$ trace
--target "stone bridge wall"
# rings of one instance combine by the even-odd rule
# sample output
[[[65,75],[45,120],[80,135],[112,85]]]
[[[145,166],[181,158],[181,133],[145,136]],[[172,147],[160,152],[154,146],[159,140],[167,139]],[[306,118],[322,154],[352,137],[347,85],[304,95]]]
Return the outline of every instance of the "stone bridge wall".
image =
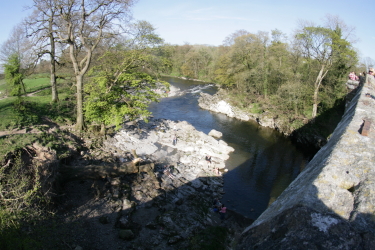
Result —
[[[301,173],[267,210],[250,226],[243,233],[238,244],[238,249],[322,249],[371,249],[375,244],[375,121],[375,91],[373,87],[365,86],[357,92],[357,93],[347,107],[344,115],[328,142],[315,156]]]

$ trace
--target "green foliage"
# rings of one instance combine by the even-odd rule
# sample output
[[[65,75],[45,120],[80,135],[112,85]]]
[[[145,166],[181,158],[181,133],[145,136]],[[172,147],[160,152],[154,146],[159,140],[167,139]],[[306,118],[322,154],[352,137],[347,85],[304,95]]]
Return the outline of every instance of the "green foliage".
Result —
[[[137,50],[127,51],[119,51],[107,52],[104,56],[100,58],[101,65],[92,69],[90,75],[92,76],[91,81],[85,85],[86,96],[84,106],[85,116],[88,121],[95,122],[99,124],[120,126],[126,117],[128,119],[134,119],[140,117],[146,118],[151,113],[146,109],[151,101],[158,101],[161,95],[156,89],[164,89],[168,87],[168,83],[157,80],[150,75],[141,71],[142,65],[147,64],[148,56],[141,51]]]
[[[20,225],[16,224],[17,225],[13,224],[12,225],[1,231],[0,232],[0,249],[5,250],[25,249],[30,250],[35,249],[35,250],[39,249],[43,249],[43,246],[35,239],[31,236],[30,236],[25,232],[21,229]],[[0,221],[2,221],[5,217],[5,221],[10,215],[3,211],[0,211]]]
[[[169,52],[167,57],[174,63],[169,75],[178,76],[185,76],[215,82],[228,91],[231,104],[254,113],[261,112],[265,110],[275,117],[281,115],[289,122],[293,121],[292,127],[302,126],[307,120],[326,111],[335,107],[335,102],[342,99],[346,95],[345,88],[345,82],[349,71],[354,68],[358,61],[358,56],[351,44],[343,33],[341,27],[345,27],[344,23],[338,22],[333,25],[321,26],[306,26],[297,31],[292,42],[287,44],[287,36],[278,30],[273,30],[271,40],[266,32],[251,33],[243,30],[235,32],[227,38],[225,44],[219,47],[187,44],[180,46],[165,45]]]
[[[5,79],[8,85],[8,90],[10,95],[19,97],[23,94],[25,93],[25,88],[23,82],[24,75],[21,72],[19,55],[15,54],[11,54],[6,63],[2,66],[4,67]]]
[[[5,79],[0,79],[0,98],[1,98],[7,95],[7,88]]]
[[[249,112],[256,114],[258,114],[263,113],[263,109],[261,107],[259,103],[254,103],[251,108],[251,111]]]
[[[14,237],[16,237],[22,221],[23,223],[37,218],[40,212],[35,206],[36,201],[38,197],[40,186],[38,167],[31,164],[29,165],[24,164],[22,160],[20,151],[18,151],[14,158],[10,158],[8,163],[0,169],[0,236],[2,244],[8,244],[15,241]],[[9,238],[5,240],[6,237],[11,237],[9,240]],[[24,243],[22,240],[20,243]]]

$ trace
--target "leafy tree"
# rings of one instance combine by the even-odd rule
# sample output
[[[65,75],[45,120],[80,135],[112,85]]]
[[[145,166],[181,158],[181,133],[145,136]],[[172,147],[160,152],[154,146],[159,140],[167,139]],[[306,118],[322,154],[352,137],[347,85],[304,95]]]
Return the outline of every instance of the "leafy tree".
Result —
[[[316,118],[319,101],[318,96],[323,80],[331,69],[340,65],[348,58],[354,62],[353,57],[355,57],[355,52],[351,49],[350,44],[346,39],[343,39],[339,28],[332,30],[333,29],[317,26],[308,26],[310,27],[305,27],[295,36],[301,47],[301,52],[308,64],[307,65],[311,68],[313,72],[318,72],[313,83],[313,104],[312,117]]]
[[[10,56],[5,64],[3,65],[4,69],[6,83],[8,84],[10,95],[20,97],[24,94],[26,94],[26,92],[25,87],[23,82],[24,76],[22,72],[21,71],[21,65],[19,55],[15,53],[15,54],[10,55]]]
[[[25,87],[23,80],[24,76],[22,72],[21,71],[21,66],[20,59],[18,54],[12,54],[8,59],[8,61],[3,65],[4,69],[6,84],[7,82],[9,94],[13,96],[17,96],[17,99],[15,103],[15,108],[17,111],[21,111],[25,108],[24,107],[22,100],[22,95],[27,93],[26,92]]]
[[[153,64],[154,58],[150,50],[163,41],[154,34],[154,28],[147,22],[141,21],[134,25],[135,31],[134,38],[128,39],[122,44],[110,49],[104,55],[100,57],[97,66],[93,67],[90,73],[92,78],[85,86],[86,95],[84,109],[86,118],[90,121],[101,124],[101,133],[105,133],[105,125],[115,125],[119,128],[125,117],[131,120],[140,117],[147,118],[151,113],[146,109],[150,103],[159,99],[161,95],[167,87],[168,83],[162,81],[158,81],[156,77],[152,77],[151,74],[154,69]]]
[[[106,125],[116,125],[118,128],[122,123],[125,117],[129,119],[134,119],[140,117],[146,118],[150,114],[147,108],[149,103],[153,101],[157,101],[163,91],[157,92],[156,89],[163,89],[163,86],[157,86],[158,81],[150,75],[140,71],[140,69],[147,59],[147,56],[142,55],[137,51],[112,51],[107,53],[100,58],[100,66],[93,68],[90,74],[94,76],[85,86],[86,97],[84,109],[86,118],[90,121],[100,123],[102,128],[101,133],[104,133]]]

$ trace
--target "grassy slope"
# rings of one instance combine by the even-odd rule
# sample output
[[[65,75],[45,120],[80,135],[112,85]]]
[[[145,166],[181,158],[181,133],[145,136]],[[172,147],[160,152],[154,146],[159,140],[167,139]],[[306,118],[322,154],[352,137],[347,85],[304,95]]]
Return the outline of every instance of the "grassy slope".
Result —
[[[15,112],[13,104],[17,97],[9,97],[0,100],[0,131],[40,124],[42,117],[46,116],[53,120],[62,122],[63,121],[71,120],[72,116],[72,105],[71,101],[61,101],[56,104],[51,103],[51,90],[47,87],[50,87],[49,79],[45,77],[37,77],[34,76],[24,80],[27,93],[31,93],[39,90],[43,90],[32,96],[24,97],[23,96],[26,108],[22,113],[23,114]],[[68,87],[65,82],[58,82],[59,98],[60,100],[64,100],[71,95]],[[0,80],[0,90],[3,94],[7,88],[4,80]]]
[[[38,90],[43,90],[32,96],[23,97],[25,109],[20,112],[16,112],[14,108],[14,101],[18,98],[14,97],[8,97],[0,100],[0,131],[8,131],[15,129],[21,129],[38,126],[44,123],[47,116],[49,120],[62,125],[67,124],[71,124],[71,121],[74,120],[74,100],[69,99],[72,95],[69,86],[63,81],[58,82],[59,98],[61,101],[57,103],[51,103],[51,91],[49,87],[49,79],[42,76],[33,76],[34,77],[25,80],[26,88],[28,92],[34,92]],[[8,152],[13,152],[31,143],[36,140],[37,135],[27,134],[22,134],[14,135],[3,137],[5,136],[0,137],[0,163],[3,159]],[[0,79],[0,91],[5,90],[5,81]]]

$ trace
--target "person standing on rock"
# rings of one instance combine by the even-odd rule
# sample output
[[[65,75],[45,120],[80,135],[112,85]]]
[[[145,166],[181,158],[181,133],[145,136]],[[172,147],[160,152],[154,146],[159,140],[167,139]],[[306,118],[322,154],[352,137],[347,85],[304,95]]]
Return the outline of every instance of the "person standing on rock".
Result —
[[[226,213],[226,209],[227,209],[224,204],[222,204],[219,212],[221,221],[222,223],[225,219]]]
[[[375,86],[375,76],[374,78],[375,73],[374,68],[370,68],[369,71],[369,72],[370,73],[366,74],[366,79],[365,83],[369,88],[370,86],[373,87]]]
[[[173,145],[175,146],[177,143],[177,136],[175,135],[173,139]]]

